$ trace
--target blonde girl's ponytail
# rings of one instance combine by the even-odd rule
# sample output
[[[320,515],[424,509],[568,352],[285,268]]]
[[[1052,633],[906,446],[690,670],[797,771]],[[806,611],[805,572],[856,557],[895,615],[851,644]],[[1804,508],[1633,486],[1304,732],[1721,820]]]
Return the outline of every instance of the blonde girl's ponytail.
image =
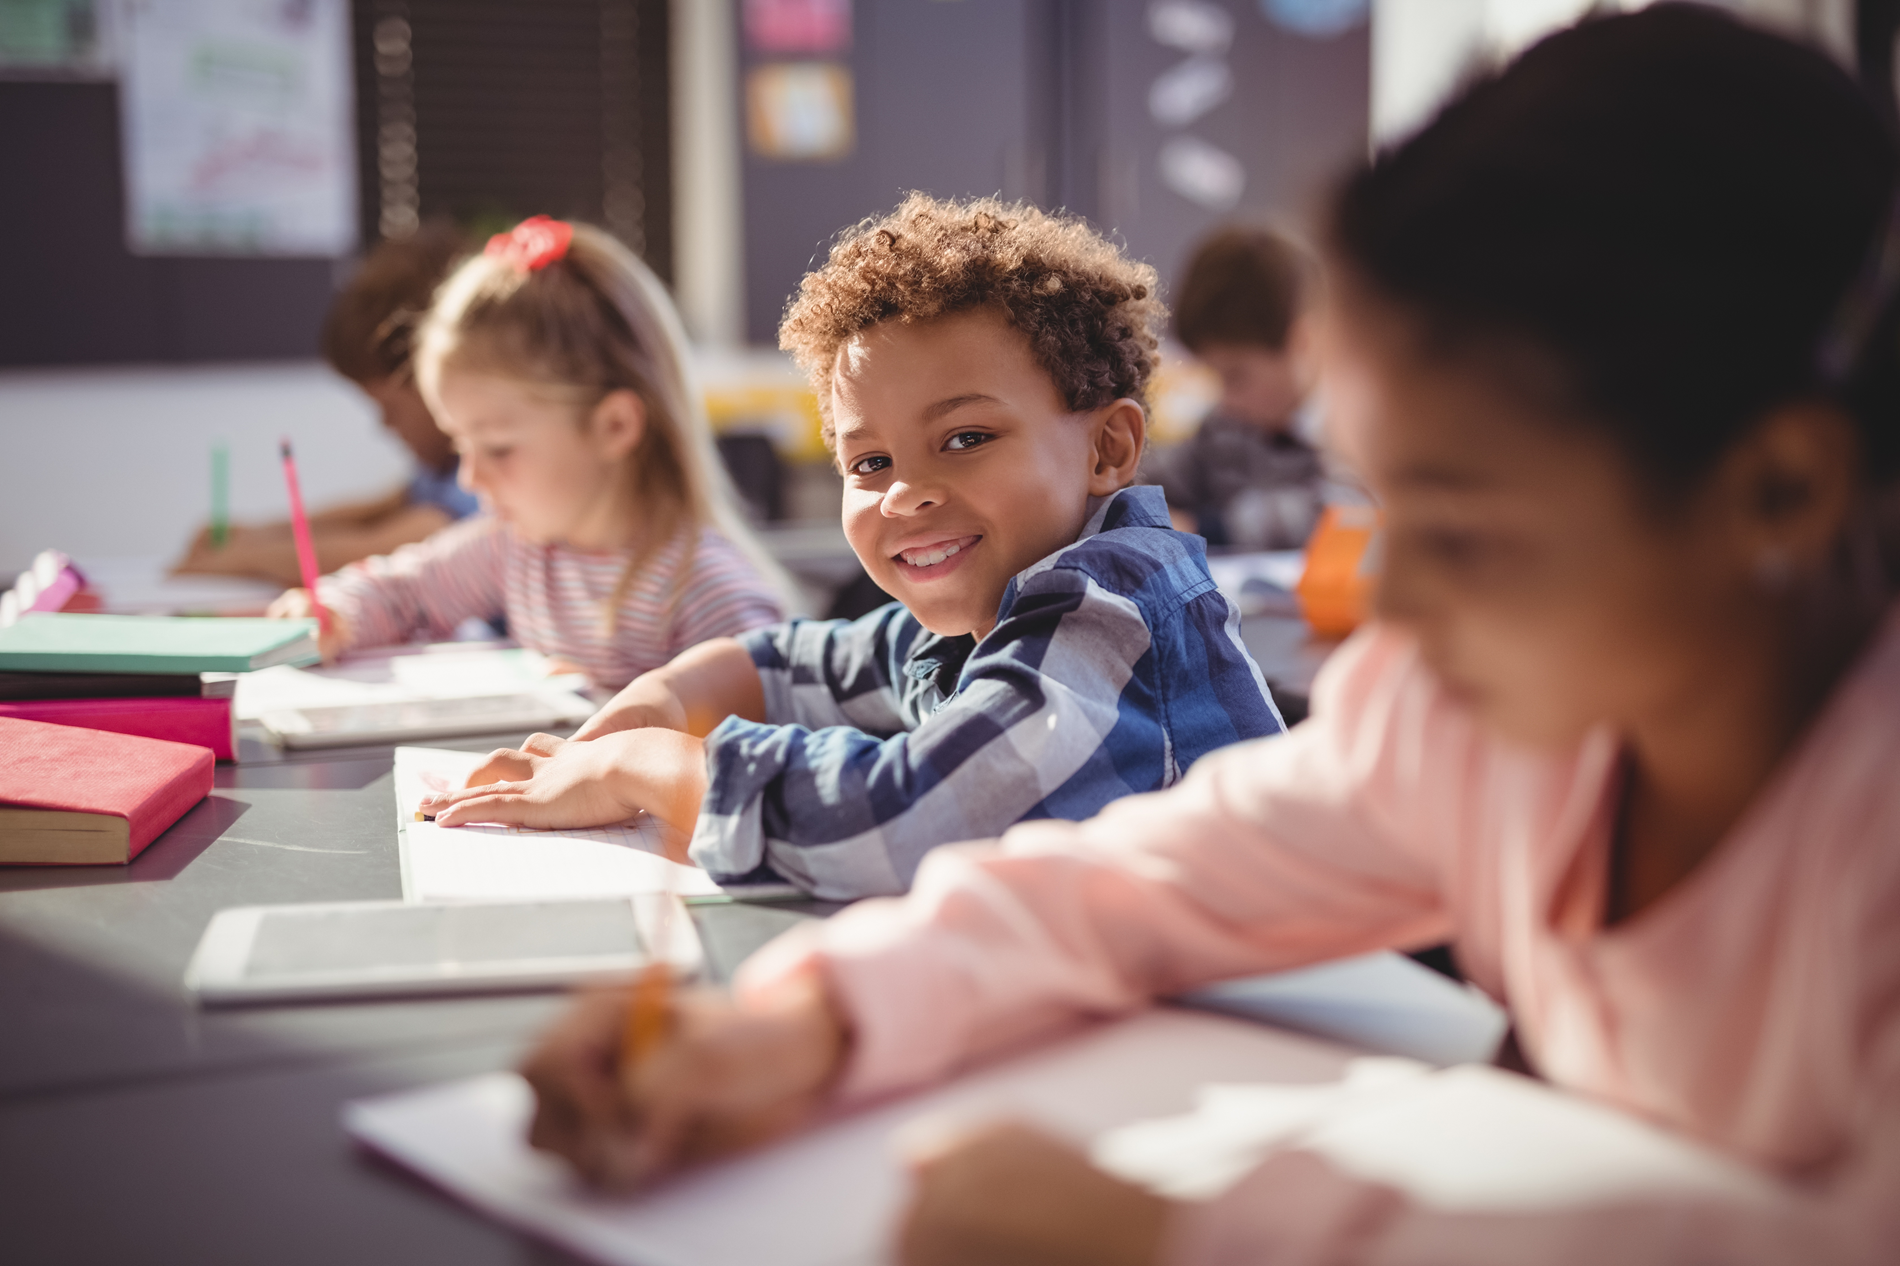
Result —
[[[761,545],[738,509],[738,499],[713,441],[684,331],[671,299],[650,269],[616,239],[594,226],[536,219],[496,239],[501,248],[468,260],[445,282],[417,336],[418,383],[433,405],[444,365],[467,360],[574,407],[579,417],[614,390],[632,390],[647,413],[642,438],[626,462],[632,493],[644,519],[642,535],[601,612],[604,627],[611,634],[619,607],[660,551],[684,535],[684,553],[664,600],[669,622],[702,530],[710,528],[732,542],[788,603],[793,592],[790,581]],[[535,243],[531,252],[510,249],[516,240]]]

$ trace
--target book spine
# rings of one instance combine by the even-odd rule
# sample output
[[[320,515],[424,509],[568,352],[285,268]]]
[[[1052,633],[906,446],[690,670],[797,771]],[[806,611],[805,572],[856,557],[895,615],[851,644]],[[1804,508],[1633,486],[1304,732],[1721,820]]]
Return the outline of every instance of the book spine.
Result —
[[[197,745],[208,749],[216,760],[235,761],[236,741],[233,699],[177,698],[122,698],[13,701],[0,702],[0,715],[52,724],[65,725]]]
[[[188,772],[175,778],[156,794],[146,800],[129,819],[128,862],[139,855],[142,850],[209,794],[214,782],[214,763],[208,751]]]
[[[148,674],[23,672],[0,671],[0,701],[49,700],[144,697],[155,698],[186,697],[210,697],[230,693],[227,679],[198,673]]]

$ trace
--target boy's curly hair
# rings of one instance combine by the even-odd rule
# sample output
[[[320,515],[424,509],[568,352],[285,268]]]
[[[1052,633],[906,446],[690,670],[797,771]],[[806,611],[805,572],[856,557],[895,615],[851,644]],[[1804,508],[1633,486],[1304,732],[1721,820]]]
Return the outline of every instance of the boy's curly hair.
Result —
[[[780,327],[780,343],[810,375],[820,405],[825,443],[834,444],[829,381],[837,350],[852,336],[888,318],[917,321],[982,307],[995,307],[1029,340],[1030,348],[1072,411],[1089,411],[1125,397],[1143,402],[1167,315],[1152,266],[1132,260],[1078,218],[1047,214],[1032,205],[989,198],[950,202],[912,191],[891,214],[867,219],[841,233],[824,265],[807,274]]]

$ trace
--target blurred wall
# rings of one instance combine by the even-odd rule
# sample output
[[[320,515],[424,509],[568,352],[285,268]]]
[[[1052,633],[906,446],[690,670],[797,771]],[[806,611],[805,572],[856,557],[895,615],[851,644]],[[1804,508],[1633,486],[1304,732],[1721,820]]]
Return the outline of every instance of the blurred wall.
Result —
[[[1366,150],[1370,93],[1370,45],[1364,5],[1281,5],[1259,0],[1204,0],[1181,6],[1227,32],[1196,50],[1158,38],[1156,13],[1172,6],[1144,0],[856,0],[850,51],[837,58],[852,75],[856,136],[851,152],[838,160],[789,162],[763,157],[746,144],[742,165],[747,338],[767,344],[798,281],[841,228],[891,207],[912,187],[945,196],[996,194],[1070,209],[1123,239],[1131,253],[1157,264],[1166,279],[1180,267],[1192,242],[1216,224],[1239,217],[1299,223],[1332,174]],[[1237,190],[1223,190],[1220,170],[1198,199],[1181,194],[1164,176],[1163,153],[1184,143],[1231,160],[1242,176]],[[1172,113],[1155,105],[1160,80],[1193,59],[1213,98]],[[1269,11],[1317,9],[1359,15],[1335,28],[1275,21]],[[743,101],[746,75],[783,58],[752,48],[740,29],[737,92]]]
[[[294,441],[303,495],[313,510],[341,500],[387,493],[408,477],[413,466],[405,450],[382,429],[367,398],[323,366],[307,365],[191,366],[16,371],[0,375],[0,468],[7,474],[7,491],[0,495],[0,585],[42,549],[56,547],[81,558],[105,556],[175,559],[210,513],[210,448],[223,440],[230,453],[230,513],[238,521],[279,520],[287,516],[286,492],[277,447],[280,436]]]
[[[1374,0],[1372,112],[1374,137],[1380,144],[1399,140],[1426,124],[1472,72],[1502,63],[1547,34],[1567,26],[1594,9],[1638,10],[1651,0],[1398,0]],[[1855,62],[1856,10],[1872,7],[1856,0],[1702,0],[1744,19],[1818,45],[1851,67]]]
[[[246,360],[314,355],[318,325],[333,289],[333,265],[329,260],[135,257],[126,249],[118,89],[110,82],[0,81],[0,294],[0,366],[93,364],[134,361]]]
[[[537,212],[584,218],[611,228],[667,277],[671,269],[672,229],[667,0],[351,0],[364,242],[407,231],[421,218],[446,214],[484,232]],[[139,257],[127,251],[119,87],[113,80],[41,78],[0,78],[0,274],[0,367],[313,358],[322,317],[350,262],[317,258]]]

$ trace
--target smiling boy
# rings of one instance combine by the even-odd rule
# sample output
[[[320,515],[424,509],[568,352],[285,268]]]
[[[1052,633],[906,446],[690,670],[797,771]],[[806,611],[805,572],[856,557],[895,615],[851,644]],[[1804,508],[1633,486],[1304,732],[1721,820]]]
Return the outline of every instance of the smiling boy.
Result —
[[[842,522],[855,553],[895,602],[856,621],[797,621],[699,646],[630,684],[568,742],[537,735],[520,751],[498,752],[464,790],[424,803],[445,826],[482,820],[562,827],[620,820],[644,809],[691,837],[690,857],[720,879],[785,877],[823,898],[903,892],[927,850],[1038,817],[1086,818],[1120,795],[1170,786],[1204,752],[1283,728],[1263,680],[1238,639],[1238,616],[1214,588],[1199,540],[1171,530],[1160,490],[1133,486],[1145,442],[1144,395],[1164,314],[1151,268],[1128,260],[1081,223],[990,200],[951,204],[913,193],[893,214],[851,230],[803,285],[781,328],[781,342],[810,371],[845,484]]]

